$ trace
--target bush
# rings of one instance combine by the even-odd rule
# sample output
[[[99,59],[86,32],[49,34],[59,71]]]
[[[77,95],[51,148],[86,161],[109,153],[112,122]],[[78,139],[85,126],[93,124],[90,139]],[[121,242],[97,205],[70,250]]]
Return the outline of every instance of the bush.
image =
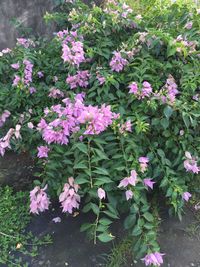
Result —
[[[186,5],[155,6],[153,12],[145,8],[140,15],[124,3],[111,0],[102,7],[89,7],[77,1],[68,1],[60,6],[60,12],[45,15],[46,21],[54,20],[61,29],[51,41],[41,41],[22,38],[18,40],[17,45],[12,51],[6,50],[2,51],[0,60],[1,78],[0,107],[2,111],[2,137],[0,143],[1,155],[5,153],[6,147],[18,150],[27,150],[39,158],[37,161],[42,171],[37,174],[36,186],[31,193],[31,211],[36,214],[49,208],[49,196],[59,197],[63,211],[71,214],[80,205],[83,212],[93,211],[96,217],[95,221],[84,224],[80,230],[86,230],[95,241],[107,242],[114,238],[110,229],[111,224],[124,213],[128,215],[123,225],[137,241],[133,245],[134,254],[139,258],[146,254],[144,260],[147,265],[161,265],[162,258],[157,241],[158,216],[154,208],[156,198],[159,203],[159,194],[164,195],[171,214],[176,214],[181,218],[184,202],[189,200],[191,195],[188,191],[188,186],[200,170],[198,166],[199,140],[199,92],[200,80],[199,41],[200,11]]]

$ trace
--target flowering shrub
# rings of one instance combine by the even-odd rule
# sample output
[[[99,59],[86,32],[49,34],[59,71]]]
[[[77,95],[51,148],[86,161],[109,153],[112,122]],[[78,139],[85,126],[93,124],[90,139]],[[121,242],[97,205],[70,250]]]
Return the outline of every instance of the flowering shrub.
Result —
[[[86,231],[97,241],[107,242],[113,239],[110,226],[124,212],[127,216],[123,225],[137,241],[132,245],[136,256],[142,259],[147,266],[153,265],[160,266],[163,262],[163,253],[159,253],[159,246],[157,242],[157,231],[159,220],[153,199],[159,194],[164,195],[170,212],[181,216],[185,202],[191,197],[188,187],[200,170],[199,163],[199,96],[200,81],[199,72],[200,65],[199,38],[199,11],[175,4],[171,7],[166,6],[161,10],[155,8],[154,13],[145,12],[141,14],[135,12],[126,3],[110,0],[101,7],[94,6],[90,8],[77,1],[69,1],[61,6],[61,13],[47,14],[46,20],[54,19],[61,28],[52,40],[47,42],[20,38],[13,50],[2,50],[0,61],[1,83],[0,99],[1,125],[0,154],[4,155],[6,149],[11,147],[16,150],[29,150],[37,160],[41,170],[36,176],[35,187],[30,193],[31,213],[39,213],[49,208],[51,198],[59,198],[63,212],[71,214],[81,207],[82,212],[92,211],[96,217],[94,221],[84,224],[80,229]]]

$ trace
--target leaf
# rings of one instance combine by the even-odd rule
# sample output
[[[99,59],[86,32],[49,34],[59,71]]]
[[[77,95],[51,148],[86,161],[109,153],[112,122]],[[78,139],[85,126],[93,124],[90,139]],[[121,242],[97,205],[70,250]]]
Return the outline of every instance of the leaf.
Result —
[[[100,159],[107,159],[105,160],[109,159],[105,153],[99,149],[94,149]]]
[[[141,228],[137,225],[136,225],[133,230],[132,233],[133,236],[139,236],[142,232]]]
[[[165,117],[168,119],[170,118],[173,112],[173,110],[170,106],[166,106],[168,107],[165,107],[164,112]]]
[[[74,146],[77,148],[82,152],[86,154],[87,154],[87,146],[83,143],[78,143]]]
[[[96,170],[92,171],[95,173],[99,174],[108,175],[109,177],[109,174],[107,170],[105,168],[101,167],[96,167]]]
[[[84,184],[89,182],[86,178],[80,177],[79,177],[75,179],[76,184]]]
[[[126,230],[132,228],[136,221],[136,215],[134,214],[129,214],[131,215],[127,216],[124,222],[124,226]]]
[[[105,184],[105,183],[109,184],[107,183],[112,183],[113,182],[110,178],[106,176],[101,176],[103,177],[95,178],[94,186],[95,185],[99,186]]]
[[[153,222],[154,220],[154,218],[151,213],[147,212],[146,211],[143,215],[145,219],[149,222]]]
[[[92,227],[93,227],[93,225],[88,223],[84,223],[86,224],[81,225],[80,230],[81,232],[86,231]]]
[[[113,222],[109,219],[104,217],[100,219],[99,222],[100,224],[105,225],[106,225],[106,226],[111,224]]]
[[[103,242],[108,242],[114,239],[115,237],[110,234],[112,233],[108,233],[106,232],[104,233],[103,233],[97,236],[100,241]]]

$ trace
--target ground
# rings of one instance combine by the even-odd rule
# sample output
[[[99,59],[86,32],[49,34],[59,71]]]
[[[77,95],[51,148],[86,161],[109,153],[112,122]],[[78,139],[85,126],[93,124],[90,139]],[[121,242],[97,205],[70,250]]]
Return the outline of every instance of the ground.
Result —
[[[29,229],[38,236],[42,236],[48,233],[52,235],[53,240],[53,244],[41,248],[40,255],[31,261],[29,266],[34,267],[60,267],[64,266],[75,267],[96,267],[105,266],[106,258],[110,251],[113,243],[105,244],[100,243],[94,246],[92,242],[88,240],[84,233],[79,232],[80,225],[88,220],[88,215],[80,214],[76,217],[63,215],[58,205],[55,206],[54,210],[45,213],[38,216],[33,216]],[[198,231],[200,224],[190,209],[186,208],[185,213],[181,222],[176,218],[170,218],[167,214],[166,210],[161,211],[161,215],[162,221],[160,229],[159,238],[161,249],[166,255],[164,257],[165,262],[163,267],[200,267],[200,232]],[[14,185],[21,184],[23,187],[28,185],[31,178],[32,168],[32,161],[28,159],[25,155],[19,157],[11,153],[0,160],[0,182],[8,183]],[[133,263],[128,263],[125,267],[133,266],[138,267],[144,266],[140,261]],[[117,229],[115,229],[116,235],[122,236],[125,234],[121,232],[120,222]],[[57,216],[61,217],[61,223],[55,223],[51,220]]]

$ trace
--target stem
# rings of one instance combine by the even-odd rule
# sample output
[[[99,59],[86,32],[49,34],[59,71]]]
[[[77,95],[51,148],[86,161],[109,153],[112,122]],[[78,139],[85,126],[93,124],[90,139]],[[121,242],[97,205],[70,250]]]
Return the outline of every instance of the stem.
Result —
[[[126,155],[123,143],[121,139],[121,138],[120,136],[120,140],[121,150],[122,150],[125,163],[127,175],[129,175],[128,166],[126,158]]]
[[[91,140],[88,140],[88,154],[87,152],[88,160],[88,166],[89,172],[90,176],[89,174],[90,180],[90,185],[92,189],[93,187],[92,175],[91,166],[91,157],[90,152],[91,154],[90,144]]]
[[[9,234],[4,233],[0,231],[0,235],[1,235],[12,238],[16,239],[17,237],[9,235]]]
[[[97,237],[97,233],[96,235],[98,225],[99,217],[100,214],[101,200],[99,202],[99,213],[97,215],[95,222],[94,237],[94,243],[96,246]]]

